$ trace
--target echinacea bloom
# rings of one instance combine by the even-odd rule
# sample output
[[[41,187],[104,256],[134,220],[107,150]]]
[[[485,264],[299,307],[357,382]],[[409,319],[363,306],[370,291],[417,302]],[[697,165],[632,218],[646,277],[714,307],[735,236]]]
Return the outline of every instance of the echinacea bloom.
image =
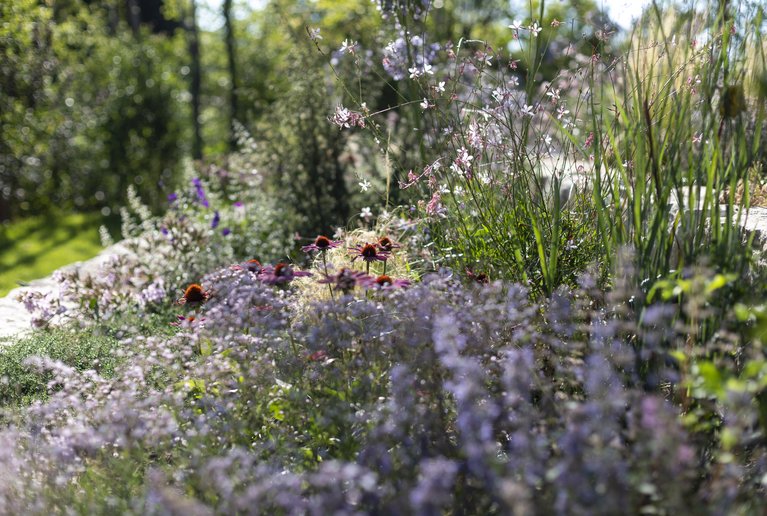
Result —
[[[306,252],[317,251],[324,251],[335,248],[341,245],[343,241],[338,241],[330,240],[327,236],[318,235],[313,244],[307,245],[302,247],[302,251]]]
[[[375,284],[376,288],[387,289],[400,288],[404,288],[410,285],[410,281],[403,279],[394,279],[389,276],[384,274],[379,276],[375,279]]]
[[[177,320],[168,324],[172,326],[184,328],[192,327],[193,325],[197,326],[202,325],[206,318],[197,318],[193,315],[191,316],[177,315]]]
[[[360,271],[343,268],[339,272],[333,275],[329,275],[318,281],[318,283],[329,284],[337,290],[347,294],[353,290],[357,285],[366,288],[372,286],[374,281],[372,277]]]
[[[390,252],[394,249],[401,248],[400,244],[393,242],[388,236],[384,236],[379,239],[377,243],[378,247],[381,251]]]
[[[244,264],[244,268],[250,272],[257,273],[261,271],[262,267],[261,263],[256,259],[249,259],[251,260],[247,260]]]
[[[323,350],[319,350],[307,356],[308,361],[318,361],[326,359],[328,357],[327,352]]]
[[[177,304],[182,305],[186,304],[193,305],[199,305],[205,302],[209,297],[209,293],[203,290],[202,286],[198,284],[190,284],[185,290],[182,297],[178,299]]]
[[[230,270],[246,270],[252,273],[258,274],[262,269],[262,265],[258,260],[254,259],[250,259],[242,263],[230,266]]]
[[[480,284],[487,284],[489,281],[489,277],[484,273],[476,273],[467,267],[466,271],[466,275],[472,280]]]
[[[263,283],[271,285],[278,285],[287,284],[297,277],[302,277],[311,276],[312,273],[305,271],[295,271],[289,264],[283,263],[279,263],[274,266],[266,266],[262,268],[258,275],[259,278]]]
[[[390,254],[388,251],[378,250],[375,244],[368,243],[351,248],[350,251],[353,254],[352,261],[354,261],[358,258],[362,258],[364,261],[369,263],[375,261],[385,261],[389,258]]]

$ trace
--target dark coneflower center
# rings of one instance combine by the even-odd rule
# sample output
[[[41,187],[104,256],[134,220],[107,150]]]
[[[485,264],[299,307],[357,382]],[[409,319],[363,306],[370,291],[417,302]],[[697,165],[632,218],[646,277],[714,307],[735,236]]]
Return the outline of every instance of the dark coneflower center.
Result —
[[[327,249],[330,245],[330,239],[324,236],[318,236],[315,241],[315,245],[318,249],[322,250],[323,249]]]
[[[261,268],[261,264],[258,260],[254,259],[253,259],[246,261],[246,266],[248,271],[253,272],[258,272]]]
[[[356,284],[356,281],[352,273],[347,268],[342,268],[336,278],[336,283],[338,288],[342,290],[347,291],[353,289]]]
[[[362,248],[361,255],[365,258],[375,258],[377,255],[376,247],[372,244],[367,244]]]
[[[191,284],[186,288],[184,295],[184,299],[188,302],[201,302],[205,300],[204,292],[201,286],[197,284]]]
[[[274,268],[274,276],[279,277],[287,276],[288,268],[287,264],[283,263],[278,263]]]
[[[391,240],[387,237],[382,237],[379,241],[378,245],[384,250],[389,251],[392,249],[393,244]]]
[[[392,278],[390,276],[386,275],[382,275],[377,277],[376,282],[378,285],[383,286],[389,286],[393,284]]]

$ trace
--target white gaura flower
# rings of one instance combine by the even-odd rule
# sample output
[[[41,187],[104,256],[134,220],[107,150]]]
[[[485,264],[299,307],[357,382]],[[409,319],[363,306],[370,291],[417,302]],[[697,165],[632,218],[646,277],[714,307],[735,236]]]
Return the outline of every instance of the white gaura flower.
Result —
[[[535,115],[535,111],[534,107],[526,104],[525,103],[523,107],[520,111],[521,116],[527,116],[532,117]]]
[[[342,44],[342,45],[339,50],[343,54],[345,53],[354,54],[356,49],[357,43],[357,42],[345,39]]]

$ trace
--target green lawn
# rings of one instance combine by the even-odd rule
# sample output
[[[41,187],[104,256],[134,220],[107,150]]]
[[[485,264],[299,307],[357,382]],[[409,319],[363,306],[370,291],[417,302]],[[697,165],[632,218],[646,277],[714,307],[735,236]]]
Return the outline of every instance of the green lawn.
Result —
[[[99,214],[63,214],[46,217],[33,217],[0,226],[0,296],[5,296],[10,290],[19,286],[19,282],[25,282],[47,276],[53,271],[72,262],[90,259],[102,250],[98,230],[99,226],[105,221]]]

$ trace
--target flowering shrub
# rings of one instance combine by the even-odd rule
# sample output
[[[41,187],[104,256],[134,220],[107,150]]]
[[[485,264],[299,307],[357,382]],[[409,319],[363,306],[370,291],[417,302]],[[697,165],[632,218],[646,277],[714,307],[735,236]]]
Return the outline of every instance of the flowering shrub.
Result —
[[[261,189],[261,177],[252,171],[232,172],[213,166],[204,177],[196,176],[193,169],[187,170],[188,190],[168,194],[168,211],[162,217],[154,217],[131,188],[128,193],[130,207],[122,210],[122,240],[111,256],[94,271],[81,272],[78,268],[57,272],[55,277],[60,292],[44,295],[33,291],[24,293],[24,303],[33,314],[35,326],[45,326],[51,322],[69,318],[82,320],[82,316],[104,318],[128,310],[163,311],[170,300],[175,300],[192,283],[198,282],[203,275],[213,269],[238,259],[257,256],[264,260],[275,259],[285,255],[290,247],[290,228],[280,225],[275,202]],[[108,234],[103,230],[105,244],[111,244]]]

